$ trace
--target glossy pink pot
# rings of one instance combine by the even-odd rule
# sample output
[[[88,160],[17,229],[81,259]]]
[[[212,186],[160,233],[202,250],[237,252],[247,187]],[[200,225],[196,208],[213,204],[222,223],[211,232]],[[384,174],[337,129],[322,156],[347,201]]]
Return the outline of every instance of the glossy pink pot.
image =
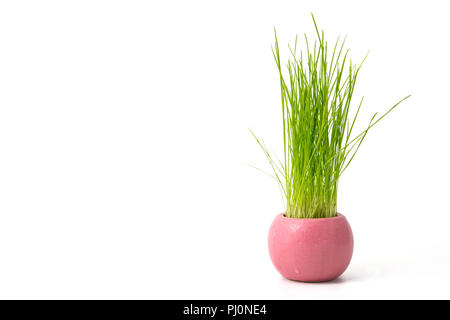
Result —
[[[307,282],[318,282],[331,280],[336,278],[344,272],[350,263],[353,251],[353,236],[351,228],[344,215],[338,214],[338,216],[330,218],[306,219],[287,218],[283,214],[279,214],[275,218],[270,228],[268,241],[270,257],[275,267],[281,275],[288,279],[293,280]]]

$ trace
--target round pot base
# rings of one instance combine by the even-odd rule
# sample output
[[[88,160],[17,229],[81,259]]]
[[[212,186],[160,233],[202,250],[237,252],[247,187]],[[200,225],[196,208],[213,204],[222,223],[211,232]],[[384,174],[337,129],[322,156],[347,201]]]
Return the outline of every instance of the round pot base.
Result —
[[[268,241],[270,257],[275,267],[281,275],[290,280],[305,282],[320,282],[329,281],[337,278],[345,271],[349,264],[353,253],[353,236],[351,228],[345,216],[339,214],[335,217],[329,218],[305,219],[287,218],[283,213],[276,216],[270,228]]]

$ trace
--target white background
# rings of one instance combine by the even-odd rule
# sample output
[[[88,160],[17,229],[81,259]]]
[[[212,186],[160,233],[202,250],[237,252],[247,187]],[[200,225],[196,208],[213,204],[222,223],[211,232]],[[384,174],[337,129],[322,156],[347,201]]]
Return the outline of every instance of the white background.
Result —
[[[391,1],[353,1],[1,1],[0,6],[0,298],[169,299],[226,298],[245,299],[450,298],[449,118],[450,18],[444,1]],[[382,112],[408,93],[413,96],[370,132],[359,153],[340,182],[339,211],[346,215],[354,231],[355,245],[353,260],[344,275],[331,283],[307,284],[284,280],[273,268],[267,250],[267,232],[273,217],[284,209],[275,181],[245,164],[268,169],[266,160],[248,131],[249,126],[275,150],[281,149],[281,112],[278,81],[271,50],[275,25],[283,51],[296,33],[314,36],[310,11],[332,41],[345,34],[355,63],[371,50],[358,82],[356,96],[366,96],[360,124],[362,129],[375,111]]]

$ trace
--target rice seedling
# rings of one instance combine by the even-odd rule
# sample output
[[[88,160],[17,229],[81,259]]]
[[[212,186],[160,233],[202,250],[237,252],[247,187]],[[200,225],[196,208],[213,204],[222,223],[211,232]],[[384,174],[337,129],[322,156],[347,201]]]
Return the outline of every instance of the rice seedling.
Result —
[[[333,46],[329,48],[323,31],[319,31],[313,15],[312,17],[317,38],[312,45],[305,34],[304,41],[304,50],[297,52],[298,36],[293,46],[289,45],[290,55],[285,65],[282,64],[277,35],[275,30],[275,43],[272,50],[280,80],[283,127],[283,156],[281,160],[273,155],[261,139],[251,132],[267,158],[273,172],[273,176],[279,184],[285,203],[286,216],[293,218],[323,218],[337,216],[337,195],[339,179],[356,155],[369,130],[396,108],[401,102],[410,97],[409,95],[402,99],[381,115],[375,113],[366,128],[358,134],[354,134],[353,130],[363,103],[363,98],[357,103],[356,111],[352,106],[352,99],[358,75],[365,59],[358,65],[353,65],[348,55],[349,50],[344,49],[345,41],[338,38]],[[352,109],[353,116],[349,113]]]

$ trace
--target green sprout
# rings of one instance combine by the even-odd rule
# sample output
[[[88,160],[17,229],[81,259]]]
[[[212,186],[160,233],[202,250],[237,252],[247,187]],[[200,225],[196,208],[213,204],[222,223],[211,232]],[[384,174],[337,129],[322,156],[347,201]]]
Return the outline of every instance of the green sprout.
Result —
[[[339,178],[353,160],[369,130],[394,109],[410,95],[402,99],[381,116],[374,114],[365,130],[352,136],[353,130],[364,99],[361,98],[353,118],[349,113],[357,77],[365,58],[359,66],[353,65],[348,56],[349,50],[344,50],[345,38],[342,42],[338,37],[333,47],[330,60],[328,45],[324,36],[324,30],[320,33],[313,15],[312,16],[317,37],[312,48],[305,34],[306,53],[297,53],[297,36],[294,46],[289,46],[290,56],[286,65],[288,76],[283,74],[277,36],[275,28],[275,44],[272,50],[280,78],[283,127],[283,137],[284,157],[282,161],[273,155],[262,141],[251,131],[268,160],[285,200],[286,216],[292,218],[323,218],[337,216],[337,195]]]

